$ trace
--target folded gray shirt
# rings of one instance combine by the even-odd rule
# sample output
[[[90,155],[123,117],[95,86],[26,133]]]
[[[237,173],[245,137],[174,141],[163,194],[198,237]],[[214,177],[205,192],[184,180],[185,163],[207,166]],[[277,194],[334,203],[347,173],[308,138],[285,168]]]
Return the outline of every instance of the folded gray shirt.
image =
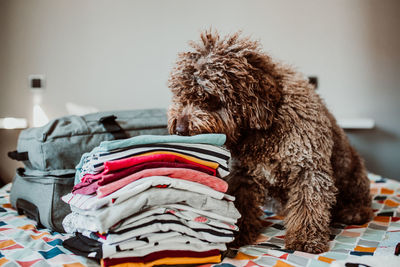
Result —
[[[232,219],[236,222],[240,215],[232,202],[228,201],[215,199],[209,196],[193,192],[170,188],[151,188],[118,204],[111,207],[106,207],[96,210],[81,210],[71,206],[73,213],[68,215],[63,222],[63,226],[67,232],[75,232],[79,229],[84,229],[96,232],[107,232],[109,228],[123,219],[151,207],[169,204],[184,204],[197,209],[219,214]]]

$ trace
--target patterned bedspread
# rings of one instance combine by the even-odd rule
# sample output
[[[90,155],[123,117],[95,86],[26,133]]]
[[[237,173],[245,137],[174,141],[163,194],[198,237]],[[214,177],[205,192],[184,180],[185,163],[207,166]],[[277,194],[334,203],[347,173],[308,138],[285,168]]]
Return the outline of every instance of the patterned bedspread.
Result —
[[[265,210],[265,227],[257,245],[242,247],[234,258],[225,258],[221,264],[201,265],[205,267],[212,266],[305,266],[310,267],[343,266],[347,263],[362,263],[372,266],[400,266],[400,256],[394,256],[395,248],[400,241],[400,183],[393,180],[385,179],[370,173],[371,185],[371,193],[374,197],[373,206],[376,215],[372,221],[364,225],[359,226],[353,225],[336,225],[331,231],[330,251],[317,255],[294,251],[283,250],[285,231],[282,218]],[[11,183],[0,189],[0,266],[98,266],[96,262],[73,254],[62,246],[62,241],[70,236],[69,235],[52,232],[46,229],[37,229],[34,221],[19,215],[11,206],[9,200],[9,191]]]

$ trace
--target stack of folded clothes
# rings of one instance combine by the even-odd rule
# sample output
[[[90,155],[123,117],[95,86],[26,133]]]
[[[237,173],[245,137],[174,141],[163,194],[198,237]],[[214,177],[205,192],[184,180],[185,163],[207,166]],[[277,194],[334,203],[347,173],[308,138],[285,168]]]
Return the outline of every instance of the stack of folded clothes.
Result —
[[[228,164],[230,152],[221,147],[225,141],[225,134],[203,134],[194,136],[165,136],[145,135],[122,140],[103,142],[91,152],[84,154],[77,168],[76,183],[72,192],[61,199],[70,204],[72,212],[63,221],[65,231],[76,235],[64,241],[63,245],[77,254],[100,260],[103,266],[117,266],[121,264],[133,266],[196,264],[221,262],[221,251],[226,250],[226,244],[234,240],[234,231],[239,230],[235,224],[240,215],[233,203],[234,198],[226,193],[229,185],[222,179],[229,174]]]

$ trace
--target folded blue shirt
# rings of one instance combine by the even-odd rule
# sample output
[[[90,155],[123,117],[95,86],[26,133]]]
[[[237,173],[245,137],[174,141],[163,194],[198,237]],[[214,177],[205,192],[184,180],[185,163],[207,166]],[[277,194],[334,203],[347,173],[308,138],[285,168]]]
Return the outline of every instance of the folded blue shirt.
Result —
[[[135,145],[151,144],[158,143],[195,143],[208,144],[217,146],[221,146],[225,143],[226,139],[226,134],[198,134],[200,135],[189,136],[167,135],[144,135],[136,136],[131,138],[119,140],[105,141],[101,142],[99,147],[101,151],[109,151],[123,148]]]

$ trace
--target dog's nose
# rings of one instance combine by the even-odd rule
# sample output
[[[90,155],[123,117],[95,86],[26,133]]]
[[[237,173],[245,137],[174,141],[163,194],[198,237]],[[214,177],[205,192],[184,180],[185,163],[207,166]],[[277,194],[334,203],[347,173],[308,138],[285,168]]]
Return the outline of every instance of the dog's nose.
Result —
[[[185,136],[189,135],[189,123],[188,118],[186,115],[179,118],[178,119],[176,125],[175,131],[177,135],[180,135]]]

